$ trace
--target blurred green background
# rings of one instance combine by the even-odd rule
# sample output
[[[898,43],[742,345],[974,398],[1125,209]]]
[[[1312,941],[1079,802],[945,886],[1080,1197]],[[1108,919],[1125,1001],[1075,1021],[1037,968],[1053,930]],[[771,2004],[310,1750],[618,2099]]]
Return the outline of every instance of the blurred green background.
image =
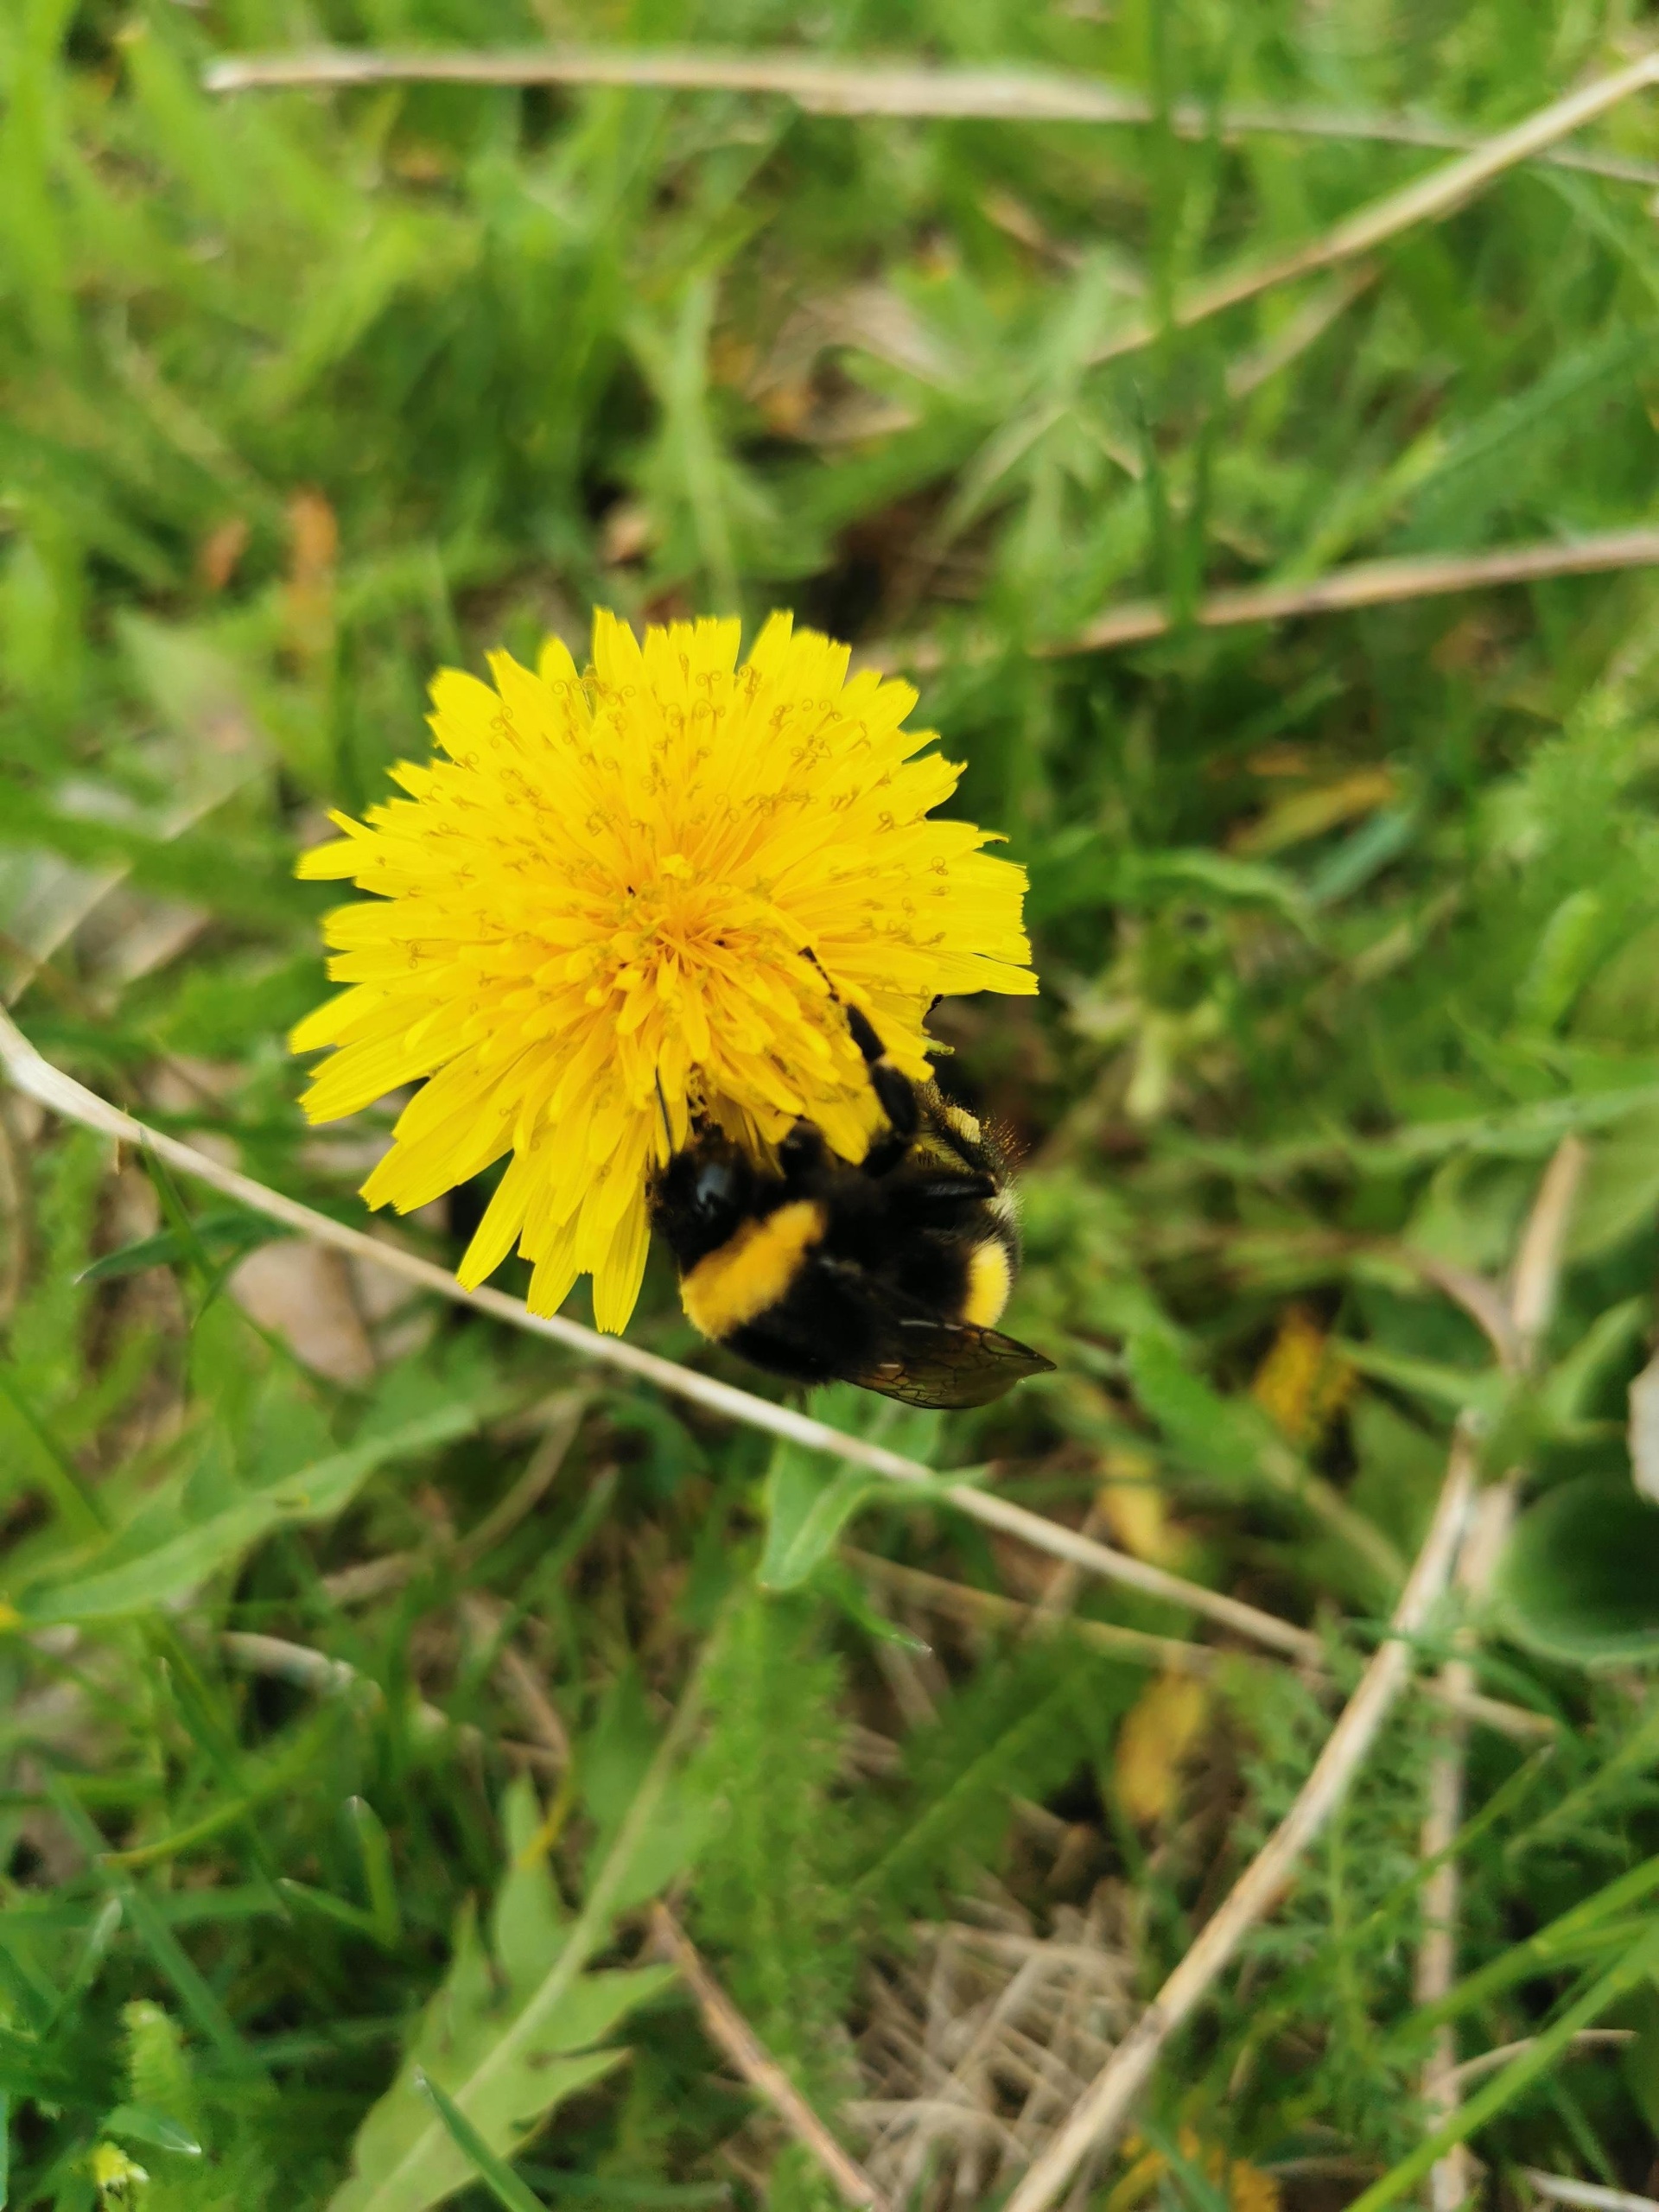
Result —
[[[1652,11],[1597,0],[1174,0],[605,6],[11,0],[0,11],[0,987],[38,1048],[112,1099],[347,1221],[390,1116],[308,1134],[284,1032],[321,995],[321,889],[291,880],[294,855],[423,747],[429,675],[557,632],[581,655],[595,603],[641,620],[785,606],[917,683],[980,820],[1027,867],[1042,999],[941,1007],[952,1077],[1024,1149],[1028,1261],[1010,1319],[1060,1370],[976,1416],[904,1416],[849,1392],[817,1409],[943,1467],[984,1465],[1020,1501],[1326,1635],[1340,1682],[1375,1642],[1465,1411],[1535,1498],[1496,1593],[1481,1685],[1536,1721],[1471,1738],[1459,2034],[1465,2057],[1534,2033],[1651,1934],[1659,1542],[1629,1483],[1624,1392],[1648,1354],[1659,1175],[1659,577],[1638,569],[1213,632],[1195,621],[1208,591],[1314,580],[1344,562],[1544,544],[1659,522],[1659,95],[1639,93],[1442,219],[1197,321],[1179,311],[1198,279],[1306,245],[1396,188],[1473,143],[1643,51]],[[741,2009],[898,2205],[995,2204],[1294,1793],[1329,1719],[1328,1688],[1242,1650],[1185,1688],[1090,1624],[1224,1643],[1195,1615],[1084,1583],[939,1510],[868,1491],[504,1330],[428,1310],[10,1097],[0,1125],[1,2075],[14,2205],[411,2212],[436,2201],[809,2207],[836,2201],[823,2173],[723,2067],[683,1989],[640,1955],[645,1903],[666,1894]],[[1073,2203],[1328,2212],[1421,2139],[1419,1837],[1436,1708],[1408,1700],[1300,1886],[1154,2086],[1141,2141]],[[921,60],[1089,73],[1142,99],[1144,124],[815,113],[775,93],[393,84],[209,94],[214,57],[314,44],[519,46],[546,41],[793,51],[892,71]],[[1476,2142],[1491,2202],[1524,2203],[1526,2168],[1649,2192],[1659,2107],[1659,2003],[1642,1972],[1591,2010],[1621,2037],[1506,2094]],[[1503,1376],[1468,1309],[1471,1276],[1503,1277],[1546,1160],[1575,1131],[1590,1150],[1540,1375]],[[494,2067],[482,2164],[412,2083],[410,2051],[453,2089]],[[753,1385],[692,1338],[655,1261],[635,1336]],[[1152,599],[1168,633],[1104,652],[1067,646],[1106,607]],[[396,1233],[453,1260],[467,1195]],[[995,1598],[1050,1603],[1058,1632],[1035,1638]],[[1586,1917],[1549,1952],[1515,1948],[1586,1898]],[[592,1967],[556,1987],[572,1926]]]

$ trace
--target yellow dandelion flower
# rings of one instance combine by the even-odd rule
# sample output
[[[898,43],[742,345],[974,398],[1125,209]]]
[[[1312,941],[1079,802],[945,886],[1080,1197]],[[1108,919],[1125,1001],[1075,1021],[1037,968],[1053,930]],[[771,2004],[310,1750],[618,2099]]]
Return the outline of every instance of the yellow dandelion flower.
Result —
[[[350,880],[374,896],[327,917],[331,976],[350,987],[294,1031],[296,1052],[334,1046],[303,1102],[313,1122],[338,1118],[423,1078],[363,1196],[406,1211],[512,1155],[458,1273],[472,1287],[518,1247],[532,1265],[531,1309],[555,1312],[581,1274],[591,1274],[599,1325],[620,1332],[635,1304],[648,1246],[648,1177],[704,1118],[760,1156],[804,1116],[844,1159],[861,1159],[880,1116],[839,999],[865,1012],[897,1066],[915,1081],[928,1076],[923,1018],[938,994],[1036,990],[1020,916],[1024,871],[983,851],[990,837],[969,823],[930,817],[955,789],[961,769],[925,749],[935,734],[902,728],[917,695],[905,683],[848,671],[849,648],[774,613],[740,667],[735,620],[632,630],[601,611],[587,671],[550,639],[533,673],[503,652],[490,659],[494,688],[453,670],[435,679],[430,722],[442,756],[392,771],[405,796],[336,823],[345,836],[302,857],[302,877]]]

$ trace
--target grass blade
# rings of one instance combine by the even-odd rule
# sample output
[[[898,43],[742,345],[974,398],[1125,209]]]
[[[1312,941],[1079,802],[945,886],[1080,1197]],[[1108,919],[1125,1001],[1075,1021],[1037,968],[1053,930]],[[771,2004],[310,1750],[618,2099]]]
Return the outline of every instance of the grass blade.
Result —
[[[512,2170],[493,2152],[442,2088],[422,2070],[415,2076],[417,2087],[434,2106],[446,2130],[507,2212],[545,2212],[545,2208]]]

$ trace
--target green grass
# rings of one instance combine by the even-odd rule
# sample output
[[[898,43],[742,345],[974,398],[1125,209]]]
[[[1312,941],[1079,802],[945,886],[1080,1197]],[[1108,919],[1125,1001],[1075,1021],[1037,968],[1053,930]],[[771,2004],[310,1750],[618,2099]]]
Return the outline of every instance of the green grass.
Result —
[[[1204,589],[1395,553],[1467,551],[1644,523],[1659,493],[1659,233],[1649,188],[1535,163],[1377,254],[1370,280],[1292,346],[1314,278],[1101,365],[1095,356],[1198,276],[1304,242],[1440,157],[1377,141],[805,115],[772,98],[430,87],[207,97],[213,54],[307,42],[715,42],[1077,67],[1173,100],[1421,111],[1487,134],[1630,57],[1652,17],[1600,0],[932,6],[540,8],[17,0],[0,13],[0,978],[39,1049],[120,1103],[345,1220],[387,1116],[319,1143],[301,1124],[285,1029],[321,995],[321,890],[291,880],[294,853],[421,746],[429,675],[557,630],[580,652],[594,603],[642,618],[784,605],[856,642],[925,642],[921,716],[968,765],[960,803],[1028,867],[1042,998],[941,1009],[962,1081],[1025,1145],[1028,1262],[1011,1318],[1060,1368],[983,1414],[910,1421],[893,1440],[1076,1523],[1105,1478],[1155,1487],[1178,1570],[1328,1634],[1344,1681],[1391,1602],[1387,1560],[1418,1543],[1460,1408],[1562,1517],[1508,1578],[1482,1687],[1562,1724],[1551,1756],[1482,1729],[1471,1740],[1458,2036],[1465,2057],[1580,2013],[1635,2039],[1497,2082],[1473,2145],[1504,2203],[1526,2165],[1647,2190],[1659,2117],[1659,2005],[1650,1978],[1658,1546],[1628,1503],[1624,1401],[1651,1330],[1659,1181],[1659,581],[1637,572],[1206,634],[1186,620]],[[954,1627],[795,1542],[823,1472],[507,1331],[419,1306],[353,1320],[334,1277],[292,1293],[325,1344],[255,1321],[227,1287],[248,1224],[10,1100],[0,1154],[0,1584],[16,1620],[0,1644],[0,2064],[12,2206],[194,2212],[426,2204],[829,2205],[828,2184],[725,2074],[688,1998],[641,1950],[645,1905],[666,1894],[745,2017],[855,2151],[876,1982],[995,1882],[1045,1935],[1105,1883],[1148,1994],[1306,1777],[1332,1701],[1276,1665],[1230,1662],[1174,1811],[1139,1827],[1124,1806],[1119,1733],[1148,1675],[1084,1645]],[[1413,1979],[1433,1707],[1407,1700],[1291,1896],[1154,2084],[1151,2127],[1282,2171],[1290,2212],[1326,2212],[1422,2142]],[[1540,1377],[1505,1384],[1472,1321],[1395,1248],[1499,1274],[1555,1144],[1577,1129],[1592,1148]],[[1035,1595],[1039,1569],[953,1515],[884,1493],[858,1501],[857,1544],[955,1582]],[[1347,1366],[1349,1395],[1302,1444],[1276,1434],[1249,1386],[1298,1306]],[[1103,656],[1039,654],[1114,600],[1154,595],[1179,618],[1167,639]],[[655,1260],[635,1338],[736,1377],[692,1339]],[[1077,1617],[1200,1636],[1196,1618],[1086,1583]],[[569,1447],[531,1510],[488,1518],[562,1429]],[[1596,126],[1601,146],[1653,152],[1652,95]],[[1210,2212],[1215,2183],[1182,2152],[1148,2190]],[[339,1664],[286,1674],[225,1633],[281,1639]],[[541,1734],[499,1661],[511,1649],[558,1716]],[[454,1215],[407,1225],[429,1255],[460,1252]],[[396,1553],[378,1587],[337,1578]]]

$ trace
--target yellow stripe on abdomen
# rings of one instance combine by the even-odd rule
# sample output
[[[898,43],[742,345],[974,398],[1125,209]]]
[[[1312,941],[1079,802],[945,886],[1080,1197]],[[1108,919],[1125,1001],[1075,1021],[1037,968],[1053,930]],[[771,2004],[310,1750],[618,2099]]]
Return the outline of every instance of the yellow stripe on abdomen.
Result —
[[[1007,1250],[1000,1239],[990,1238],[974,1246],[968,1255],[968,1282],[960,1319],[975,1325],[989,1328],[999,1319],[1007,1303],[1012,1283],[1012,1265]]]
[[[754,1319],[785,1295],[805,1254],[823,1237],[826,1224],[821,1205],[804,1198],[786,1205],[763,1218],[745,1223],[726,1244],[704,1256],[682,1281],[683,1311],[703,1336],[717,1341]]]

